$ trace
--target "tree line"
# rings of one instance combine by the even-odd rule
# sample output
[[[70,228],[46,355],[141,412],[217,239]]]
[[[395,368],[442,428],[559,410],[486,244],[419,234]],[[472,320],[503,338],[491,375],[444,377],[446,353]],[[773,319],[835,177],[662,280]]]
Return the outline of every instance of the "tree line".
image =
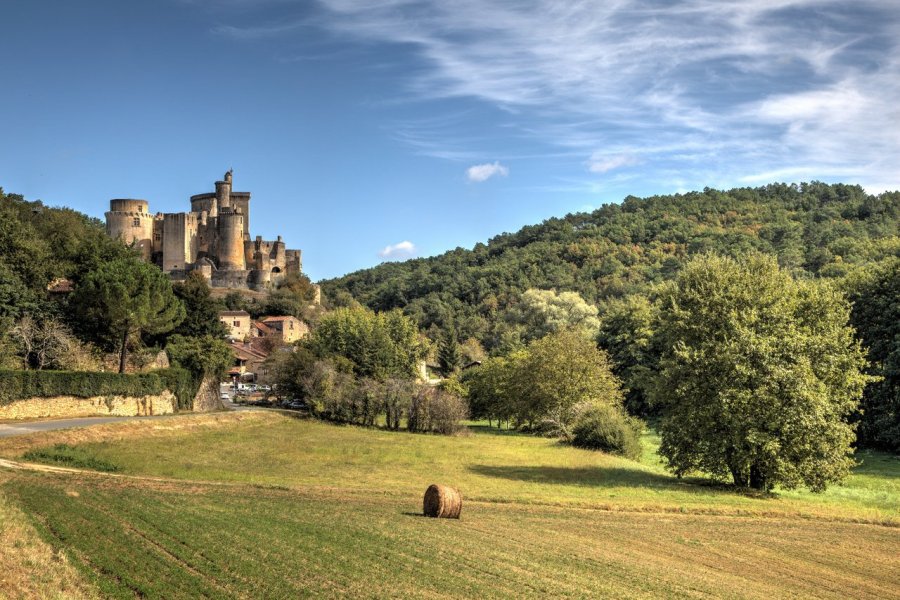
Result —
[[[632,416],[653,417],[661,410],[650,402],[650,383],[665,349],[655,332],[660,300],[666,288],[693,258],[710,254],[738,259],[759,255],[773,256],[778,268],[796,280],[831,281],[851,302],[849,319],[870,360],[866,373],[877,378],[866,386],[861,407],[848,418],[857,424],[858,444],[900,452],[900,353],[898,349],[897,262],[900,255],[900,192],[870,195],[858,186],[813,182],[793,185],[779,184],[725,191],[713,190],[644,198],[627,197],[621,204],[609,204],[591,213],[571,214],[496,237],[469,250],[459,248],[436,257],[384,264],[321,283],[327,300],[333,305],[360,303],[375,310],[402,309],[454,363],[510,356],[553,328],[568,313],[598,320],[597,340],[624,386],[624,405]],[[545,322],[535,320],[535,315],[547,315]]]

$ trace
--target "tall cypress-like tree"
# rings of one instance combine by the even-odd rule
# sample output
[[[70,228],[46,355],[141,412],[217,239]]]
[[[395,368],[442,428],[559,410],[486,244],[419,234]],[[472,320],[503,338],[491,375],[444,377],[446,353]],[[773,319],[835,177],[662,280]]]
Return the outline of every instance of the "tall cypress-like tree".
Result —
[[[76,289],[73,300],[75,312],[81,321],[80,325],[84,332],[119,352],[119,373],[124,372],[129,340],[144,333],[157,334],[169,332],[185,319],[185,310],[183,304],[174,294],[168,277],[159,269],[136,258],[128,257],[114,260],[101,265],[86,276]]]
[[[455,329],[451,327],[443,333],[439,343],[438,352],[438,362],[442,372],[445,376],[449,376],[456,372],[462,365],[462,358],[457,336]]]

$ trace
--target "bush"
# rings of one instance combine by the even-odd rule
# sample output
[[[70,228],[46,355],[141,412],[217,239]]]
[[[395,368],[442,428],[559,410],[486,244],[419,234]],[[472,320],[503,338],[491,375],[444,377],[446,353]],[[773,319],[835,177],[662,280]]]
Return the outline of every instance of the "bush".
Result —
[[[456,433],[463,429],[462,420],[468,418],[468,408],[466,402],[454,394],[438,389],[420,386],[417,392],[412,396],[408,412],[407,429],[413,432],[433,432],[448,435]]]
[[[643,427],[639,420],[627,415],[621,407],[612,405],[598,404],[587,410],[579,419],[574,426],[572,444],[578,447],[618,454],[634,460],[640,458],[642,450],[640,438]]]

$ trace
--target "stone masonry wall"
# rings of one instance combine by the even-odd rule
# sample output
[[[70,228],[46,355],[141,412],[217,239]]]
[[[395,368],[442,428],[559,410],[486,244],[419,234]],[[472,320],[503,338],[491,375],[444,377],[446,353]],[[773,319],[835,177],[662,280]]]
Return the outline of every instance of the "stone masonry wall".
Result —
[[[95,416],[144,416],[168,414],[174,413],[177,402],[175,395],[167,390],[158,395],[141,397],[108,396],[85,398],[66,396],[47,398],[33,398],[16,401],[0,407],[0,419],[23,419],[53,417],[60,418]]]

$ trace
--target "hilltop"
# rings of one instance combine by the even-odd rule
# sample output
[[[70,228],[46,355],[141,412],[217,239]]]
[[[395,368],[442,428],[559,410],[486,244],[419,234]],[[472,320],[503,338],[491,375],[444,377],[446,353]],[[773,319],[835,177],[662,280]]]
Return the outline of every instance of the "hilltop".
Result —
[[[858,267],[900,253],[900,191],[869,195],[858,185],[813,183],[777,184],[724,191],[709,189],[689,193],[638,198],[631,195],[618,204],[608,204],[590,213],[576,213],[499,235],[469,250],[459,248],[434,257],[384,264],[321,282],[324,295],[334,305],[354,300],[379,311],[400,307],[424,329],[454,327],[462,338],[474,337],[489,349],[496,344],[495,328],[499,312],[514,304],[527,288],[555,289],[578,292],[587,301],[601,306],[611,299],[636,294],[646,295],[655,285],[672,277],[690,256],[708,252],[737,256],[756,251],[777,255],[780,264],[801,277],[842,278]]]

